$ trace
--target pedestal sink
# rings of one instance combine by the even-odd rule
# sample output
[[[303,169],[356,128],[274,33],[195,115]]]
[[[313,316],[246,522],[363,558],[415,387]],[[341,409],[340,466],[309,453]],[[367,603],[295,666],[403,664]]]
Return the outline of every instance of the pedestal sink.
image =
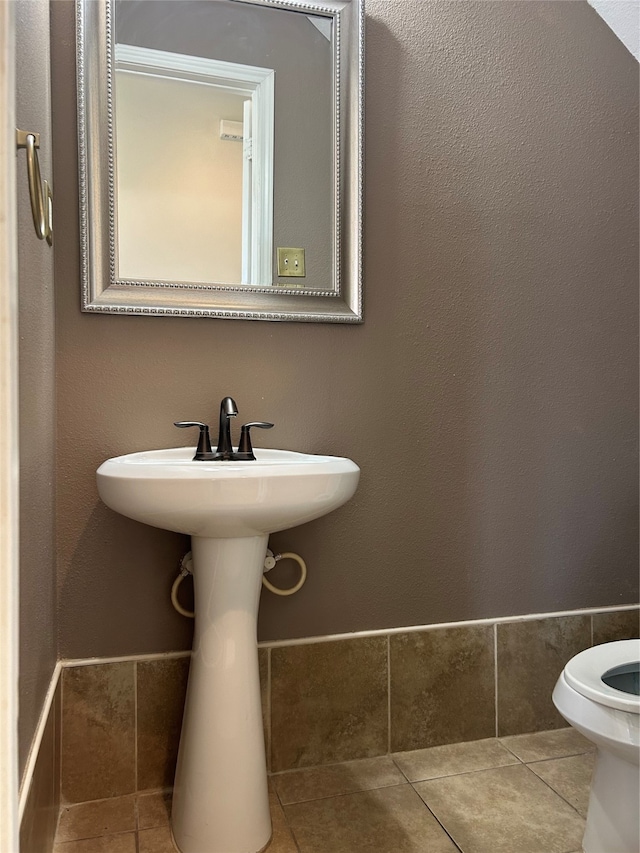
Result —
[[[193,448],[178,448],[129,454],[106,461],[97,471],[98,492],[107,506],[131,519],[192,536],[195,595],[195,629],[193,651],[173,798],[172,832],[181,853],[255,853],[267,847],[271,834],[256,641],[256,620],[268,534],[310,521],[337,509],[354,495],[360,470],[350,459],[257,448],[255,462],[193,461]]]

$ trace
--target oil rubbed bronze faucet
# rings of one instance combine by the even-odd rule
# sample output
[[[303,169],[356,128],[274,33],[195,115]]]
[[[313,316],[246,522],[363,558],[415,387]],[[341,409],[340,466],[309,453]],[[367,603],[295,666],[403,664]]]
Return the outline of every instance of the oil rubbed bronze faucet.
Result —
[[[234,454],[233,458],[240,461],[249,461],[257,459],[253,452],[250,435],[250,429],[254,427],[264,429],[269,429],[273,427],[274,423],[264,422],[253,422],[242,425],[241,430],[241,435],[238,449]]]
[[[200,429],[200,433],[196,452],[193,458],[194,461],[213,461],[215,458],[210,441],[209,428],[207,424],[200,422],[190,421],[184,422],[174,422],[174,426],[180,428],[197,427]]]
[[[241,436],[237,452],[233,450],[231,435],[231,419],[239,413],[234,399],[228,396],[222,399],[220,406],[218,443],[215,453],[212,449],[208,425],[201,422],[191,421],[173,423],[178,428],[196,427],[200,429],[199,441],[193,461],[251,461],[256,459],[251,444],[250,429],[254,427],[265,429],[271,429],[275,424],[266,422],[253,422],[245,424],[241,427]]]
[[[233,398],[227,396],[222,399],[220,406],[218,442],[214,459],[229,461],[234,458],[231,437],[230,419],[237,416],[238,412],[237,406]]]

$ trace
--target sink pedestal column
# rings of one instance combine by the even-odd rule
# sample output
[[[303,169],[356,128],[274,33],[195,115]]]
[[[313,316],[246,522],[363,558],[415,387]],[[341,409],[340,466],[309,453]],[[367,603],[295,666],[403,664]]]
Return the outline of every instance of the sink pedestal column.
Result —
[[[182,853],[257,853],[269,843],[271,832],[256,637],[256,621],[268,535],[241,539],[218,539],[192,538],[193,569],[195,594],[195,633],[175,782],[172,813],[172,829],[175,841]]]

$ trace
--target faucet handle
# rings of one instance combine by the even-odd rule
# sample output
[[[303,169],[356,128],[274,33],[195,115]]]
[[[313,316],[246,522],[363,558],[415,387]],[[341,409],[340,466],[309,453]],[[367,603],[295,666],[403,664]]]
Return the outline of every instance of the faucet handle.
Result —
[[[197,427],[201,430],[196,451],[193,461],[206,461],[213,460],[214,456],[211,445],[209,431],[209,426],[205,423],[193,421],[186,421],[182,422],[174,422],[174,426],[180,428]]]
[[[241,426],[241,432],[240,441],[237,452],[233,455],[236,460],[255,460],[256,458],[253,452],[250,435],[250,429],[254,427],[262,429],[271,429],[275,424],[266,422],[251,422]]]

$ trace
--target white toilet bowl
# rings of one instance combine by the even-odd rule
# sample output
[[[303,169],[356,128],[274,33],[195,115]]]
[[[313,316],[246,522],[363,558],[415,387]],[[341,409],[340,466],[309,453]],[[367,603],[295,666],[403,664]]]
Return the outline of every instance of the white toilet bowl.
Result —
[[[640,640],[625,640],[592,647],[578,654],[568,662],[553,691],[554,704],[563,717],[597,747],[596,761],[591,790],[583,846],[585,853],[638,853],[640,849],[640,699],[638,695],[638,663],[640,659]]]

